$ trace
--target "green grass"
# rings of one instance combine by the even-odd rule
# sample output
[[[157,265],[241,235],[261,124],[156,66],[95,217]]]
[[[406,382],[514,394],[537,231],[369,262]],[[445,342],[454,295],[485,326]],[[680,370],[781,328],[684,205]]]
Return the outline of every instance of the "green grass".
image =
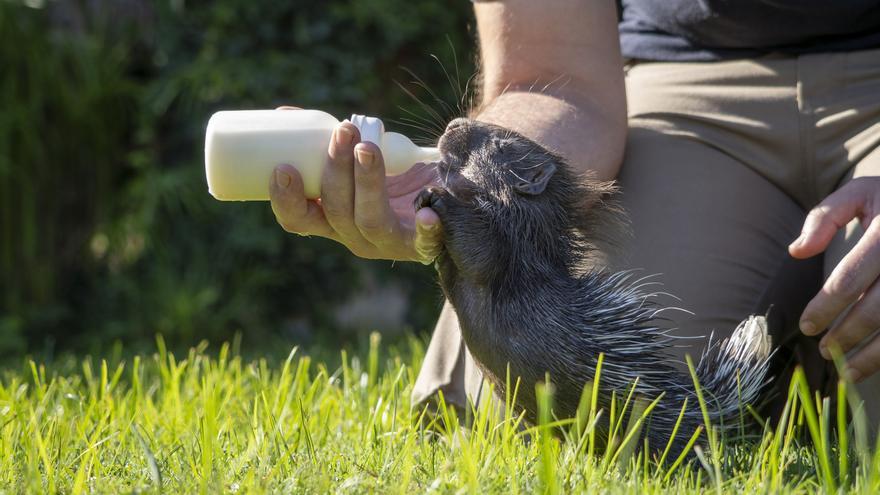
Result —
[[[748,442],[731,443],[710,426],[698,445],[695,457],[673,459],[661,450],[647,456],[634,445],[639,425],[652,403],[629,396],[619,397],[609,411],[597,410],[595,387],[587,386],[577,419],[556,421],[550,408],[553,386],[540,386],[540,425],[526,425],[515,415],[509,396],[499,411],[488,406],[461,416],[441,402],[434,414],[412,405],[409,395],[423,350],[416,339],[403,351],[381,349],[375,337],[364,357],[341,356],[341,365],[331,369],[293,351],[287,360],[273,365],[264,359],[246,362],[225,346],[210,356],[202,345],[180,359],[167,352],[160,338],[156,354],[110,363],[89,359],[45,366],[29,362],[20,369],[3,371],[0,380],[0,493],[130,493],[241,493],[264,492],[292,493],[365,492],[392,493],[451,492],[494,493],[577,492],[803,493],[853,491],[876,494],[880,488],[880,458],[868,443],[863,421],[850,424],[844,407],[830,408],[827,401],[810,395],[802,374],[797,373],[790,388],[787,411],[778,428],[766,427],[763,435]],[[599,416],[610,419],[614,440],[600,444],[593,428]],[[842,382],[839,397],[854,399]]]

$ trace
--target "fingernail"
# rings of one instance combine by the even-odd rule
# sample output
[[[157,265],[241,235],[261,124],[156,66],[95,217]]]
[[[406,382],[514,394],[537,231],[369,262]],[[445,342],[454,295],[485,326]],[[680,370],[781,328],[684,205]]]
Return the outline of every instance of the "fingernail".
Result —
[[[373,163],[375,158],[373,153],[360,147],[357,151],[358,159],[359,162],[362,166],[367,167],[371,166]]]
[[[422,224],[422,228],[426,231],[432,231],[436,228],[436,224]]]
[[[800,329],[803,334],[810,336],[816,334],[816,329],[815,324],[809,321],[801,321],[799,324]]]
[[[854,383],[858,382],[862,376],[859,371],[852,368],[848,368],[845,372],[845,378]]]
[[[290,175],[280,170],[276,170],[275,175],[276,182],[279,186],[283,188],[287,188],[291,183],[292,179]]]
[[[336,130],[336,140],[337,144],[342,145],[348,145],[352,143],[354,136],[350,129],[343,126],[339,126]]]

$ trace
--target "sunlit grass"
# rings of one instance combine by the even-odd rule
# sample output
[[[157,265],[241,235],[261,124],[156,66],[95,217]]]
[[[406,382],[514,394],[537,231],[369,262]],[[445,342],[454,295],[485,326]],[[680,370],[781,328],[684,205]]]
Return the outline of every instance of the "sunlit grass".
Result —
[[[87,359],[75,364],[56,364],[50,369],[30,361],[17,370],[5,370],[0,381],[0,493],[158,492],[172,493],[267,492],[298,493],[376,492],[381,493],[464,492],[478,493],[597,492],[837,493],[842,491],[879,492],[880,455],[869,439],[864,417],[849,418],[846,404],[858,406],[849,386],[841,381],[837,408],[809,392],[803,373],[796,372],[789,388],[788,402],[778,427],[765,426],[763,434],[747,442],[731,442],[712,424],[699,436],[685,433],[691,455],[669,455],[669,449],[640,449],[638,430],[655,403],[629,394],[617,395],[608,411],[599,408],[594,384],[585,387],[577,417],[561,421],[552,415],[553,385],[539,386],[539,425],[527,425],[507,397],[500,405],[487,403],[463,414],[441,402],[431,411],[411,405],[410,391],[424,348],[414,338],[406,350],[382,350],[376,336],[364,356],[342,355],[341,366],[331,369],[296,352],[278,365],[265,360],[246,362],[225,346],[210,355],[202,346],[179,359],[166,350],[160,338],[155,354],[112,363]],[[609,424],[612,439],[603,442],[596,430],[598,424]],[[601,367],[596,382],[601,386]]]

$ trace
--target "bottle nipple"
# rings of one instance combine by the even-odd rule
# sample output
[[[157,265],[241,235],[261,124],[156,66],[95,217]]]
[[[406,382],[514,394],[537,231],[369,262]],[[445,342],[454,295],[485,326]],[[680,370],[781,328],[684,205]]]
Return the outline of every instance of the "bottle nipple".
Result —
[[[440,159],[439,150],[435,147],[420,147],[416,145],[407,137],[401,134],[392,132],[385,132],[384,125],[380,119],[357,114],[353,114],[350,120],[360,130],[361,142],[371,142],[377,145],[382,151],[387,175],[398,175],[408,170],[413,165],[420,162],[425,163],[433,162]]]

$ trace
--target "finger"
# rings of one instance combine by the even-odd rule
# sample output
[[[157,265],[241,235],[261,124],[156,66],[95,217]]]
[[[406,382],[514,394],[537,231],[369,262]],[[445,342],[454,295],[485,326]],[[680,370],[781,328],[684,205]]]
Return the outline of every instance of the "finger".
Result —
[[[842,321],[829,330],[828,334],[820,341],[820,351],[825,359],[831,359],[830,348],[835,344],[844,352],[848,352],[880,328],[880,282],[875,281],[871,287],[848,312]]]
[[[387,247],[395,243],[401,242],[400,224],[396,216],[391,209],[385,185],[385,170],[381,152],[374,143],[364,142],[358,144],[355,148],[355,193],[354,216],[357,227],[364,238],[377,247]]]
[[[800,325],[802,331],[808,335],[815,335],[829,326],[835,318],[854,302],[873,284],[880,274],[880,227],[877,222],[873,222],[855,246],[839,263],[825,282],[818,295],[809,302],[802,315]]]
[[[425,264],[430,264],[440,253],[442,249],[442,241],[443,235],[439,217],[431,208],[421,208],[416,214],[415,218],[416,230],[416,234],[414,244],[414,248],[421,262]]]
[[[357,128],[349,122],[343,122],[334,129],[328,149],[327,165],[322,175],[321,184],[321,204],[328,222],[344,241],[351,246],[365,243],[354,221],[354,200],[355,190],[353,170],[353,151],[355,143],[359,141],[359,134]]]
[[[386,177],[386,186],[389,197],[396,197],[403,196],[421,189],[427,184],[436,182],[438,178],[438,174],[436,166],[432,164],[416,163],[408,170],[401,174]]]
[[[880,368],[880,336],[873,338],[869,343],[848,360],[846,373],[852,382],[857,383],[877,372]]]
[[[317,235],[333,239],[337,238],[332,229],[326,221],[320,207],[316,204],[306,199],[302,179],[299,173],[293,166],[285,164],[277,166],[270,181],[269,190],[272,209],[277,221],[285,231],[305,235]]]
[[[861,214],[868,190],[861,181],[857,179],[848,183],[830,195],[818,205],[812,209],[805,220],[801,235],[789,245],[789,253],[796,258],[808,258],[820,253],[825,250],[838,230],[845,227],[848,222]]]

